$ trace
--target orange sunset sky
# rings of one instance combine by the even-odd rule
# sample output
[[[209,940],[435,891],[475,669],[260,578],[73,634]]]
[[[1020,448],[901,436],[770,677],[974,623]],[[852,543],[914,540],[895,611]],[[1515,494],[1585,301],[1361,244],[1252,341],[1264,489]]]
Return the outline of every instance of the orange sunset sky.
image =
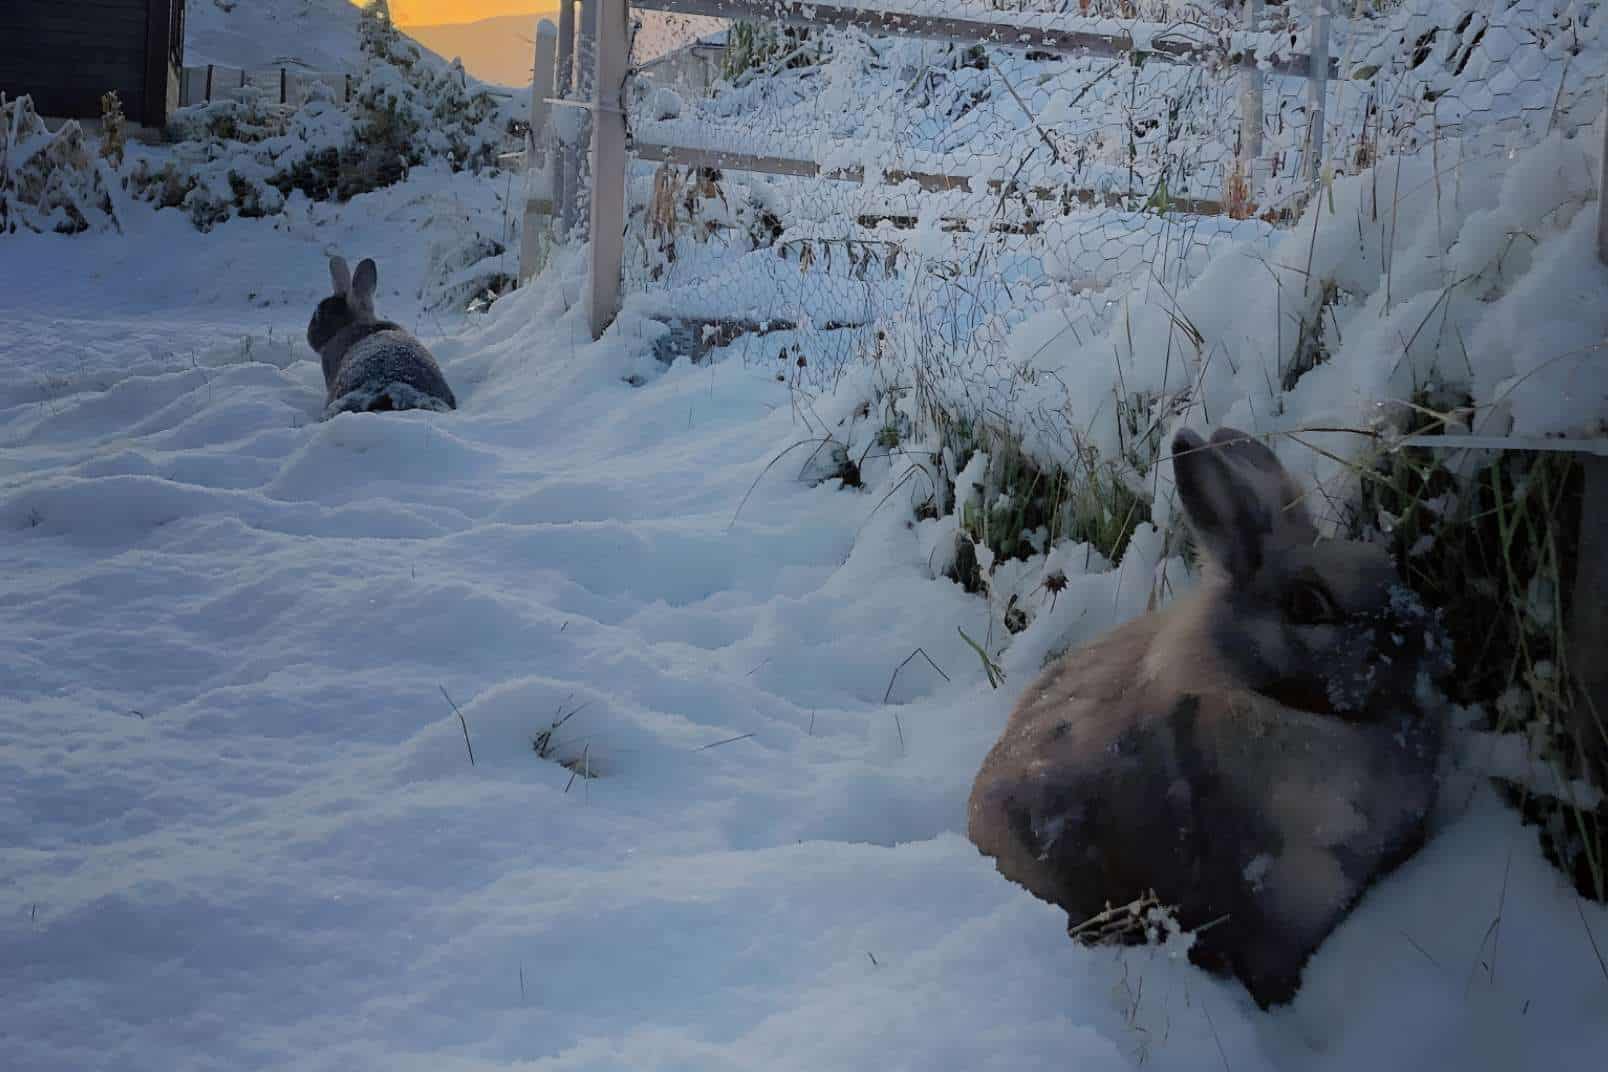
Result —
[[[424,25],[467,22],[498,16],[536,14],[550,14],[558,6],[554,0],[389,0],[393,17],[399,25]],[[352,0],[360,4],[362,0]]]

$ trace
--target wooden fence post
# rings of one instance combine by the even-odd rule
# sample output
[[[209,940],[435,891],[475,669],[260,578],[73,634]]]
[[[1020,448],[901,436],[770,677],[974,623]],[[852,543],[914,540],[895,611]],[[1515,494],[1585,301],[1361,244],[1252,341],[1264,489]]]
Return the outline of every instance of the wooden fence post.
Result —
[[[1574,735],[1582,749],[1591,778],[1599,789],[1608,789],[1608,661],[1600,656],[1608,647],[1608,537],[1604,533],[1601,512],[1608,508],[1608,457],[1576,455],[1584,471],[1578,544],[1571,617],[1568,627],[1569,668],[1577,688],[1571,704]]]
[[[1330,14],[1326,5],[1333,0],[1312,0],[1309,89],[1308,180],[1315,183],[1321,176],[1325,150],[1326,96],[1330,65],[1329,42]]]
[[[589,111],[582,114],[578,135],[571,147],[572,158],[566,169],[565,201],[562,207],[562,229],[571,240],[588,240],[589,213],[585,208],[588,180],[586,173],[589,155],[584,148],[591,143],[592,115]],[[596,42],[599,0],[580,0],[579,29],[575,58],[575,99],[590,104],[595,101],[596,65]]]
[[[590,322],[593,338],[599,338],[618,312],[623,248],[626,193],[626,119],[623,107],[623,86],[627,74],[629,42],[628,0],[592,0],[596,14],[596,59],[593,100],[591,220],[590,235],[591,253]]]
[[[537,25],[526,163],[526,198],[521,235],[520,282],[524,282],[540,271],[546,259],[552,211],[552,165],[549,150],[551,144],[550,105],[548,99],[553,92],[558,29],[551,20],[543,19]]]
[[[572,89],[576,23],[575,0],[560,0],[559,13],[556,82],[556,88],[559,96],[567,95]]]

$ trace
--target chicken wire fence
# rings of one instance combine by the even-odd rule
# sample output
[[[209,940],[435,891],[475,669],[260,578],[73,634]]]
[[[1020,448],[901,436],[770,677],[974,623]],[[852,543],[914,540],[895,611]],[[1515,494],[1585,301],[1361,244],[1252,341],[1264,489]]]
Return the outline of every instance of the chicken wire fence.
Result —
[[[1262,9],[1255,29],[1298,58],[1312,46],[1314,10],[1326,15],[1334,73],[1315,95],[1312,77],[1266,69],[1249,76],[1238,59],[1206,48],[1187,62],[1136,49],[1116,56],[1074,55],[742,21],[728,26],[718,79],[706,90],[672,60],[633,70],[625,96],[633,158],[628,177],[624,293],[635,309],[689,326],[669,347],[696,356],[719,344],[776,364],[779,376],[817,388],[835,380],[850,363],[902,348],[919,354],[937,376],[1007,395],[1022,372],[1006,358],[1012,325],[1045,308],[1061,308],[1072,335],[1098,334],[1128,300],[1166,300],[1227,242],[1271,243],[1331,181],[1395,153],[1444,152],[1438,173],[1451,183],[1468,154],[1502,154],[1558,130],[1576,134],[1596,120],[1607,88],[1599,0],[1494,0],[1462,2],[1358,0],[1329,14],[1303,0]],[[1142,44],[1157,26],[1231,44],[1251,13],[1167,0],[995,0],[986,10],[1102,20],[1104,31]],[[1260,89],[1260,137],[1242,122],[1249,86]]]

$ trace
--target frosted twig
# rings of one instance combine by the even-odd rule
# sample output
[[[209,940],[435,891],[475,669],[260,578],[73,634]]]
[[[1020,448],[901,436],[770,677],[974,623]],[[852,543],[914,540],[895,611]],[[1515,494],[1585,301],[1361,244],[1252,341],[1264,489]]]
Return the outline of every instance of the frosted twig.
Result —
[[[439,686],[442,694],[459,718],[462,729],[468,755],[472,768],[476,764],[466,720],[461,710],[445,689],[443,684]]]
[[[921,647],[918,647],[897,666],[891,677],[883,698],[883,703],[887,704],[898,675],[906,665],[918,655],[925,659],[942,678],[947,682],[951,680],[947,674],[935,663]]]

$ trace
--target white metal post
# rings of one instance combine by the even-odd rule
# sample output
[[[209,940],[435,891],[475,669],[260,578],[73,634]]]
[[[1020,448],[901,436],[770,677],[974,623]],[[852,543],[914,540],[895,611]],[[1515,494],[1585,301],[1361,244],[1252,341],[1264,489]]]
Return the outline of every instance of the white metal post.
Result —
[[[1308,179],[1314,183],[1319,179],[1324,161],[1327,87],[1330,62],[1329,41],[1330,14],[1326,5],[1332,0],[1312,0],[1309,90]]]
[[[530,129],[527,141],[525,206],[521,236],[520,281],[526,281],[541,270],[546,258],[553,208],[550,105],[549,99],[553,93],[558,29],[552,21],[544,19],[538,23],[533,71],[532,95],[529,119]]]
[[[596,58],[593,101],[592,172],[590,216],[591,272],[590,324],[593,337],[599,338],[618,312],[623,251],[626,192],[626,120],[623,108],[623,88],[628,68],[628,0],[591,0],[597,14],[595,44]]]
[[[1249,181],[1251,169],[1250,164],[1261,156],[1263,148],[1264,106],[1264,77],[1257,63],[1257,59],[1248,45],[1243,62],[1241,97],[1242,124],[1241,129],[1241,156],[1245,163],[1246,176]],[[1255,34],[1259,27],[1264,0],[1246,0],[1244,29],[1249,34]]]
[[[1604,126],[1604,136],[1599,171],[1598,257],[1602,264],[1608,265],[1608,203],[1608,163],[1608,101],[1605,101],[1604,113],[1601,120]]]
[[[541,18],[537,28],[530,114],[529,162],[534,165],[545,164],[549,145],[549,118],[551,107],[549,101],[554,92],[557,40],[557,28],[551,20]],[[528,170],[537,170],[534,166]]]

